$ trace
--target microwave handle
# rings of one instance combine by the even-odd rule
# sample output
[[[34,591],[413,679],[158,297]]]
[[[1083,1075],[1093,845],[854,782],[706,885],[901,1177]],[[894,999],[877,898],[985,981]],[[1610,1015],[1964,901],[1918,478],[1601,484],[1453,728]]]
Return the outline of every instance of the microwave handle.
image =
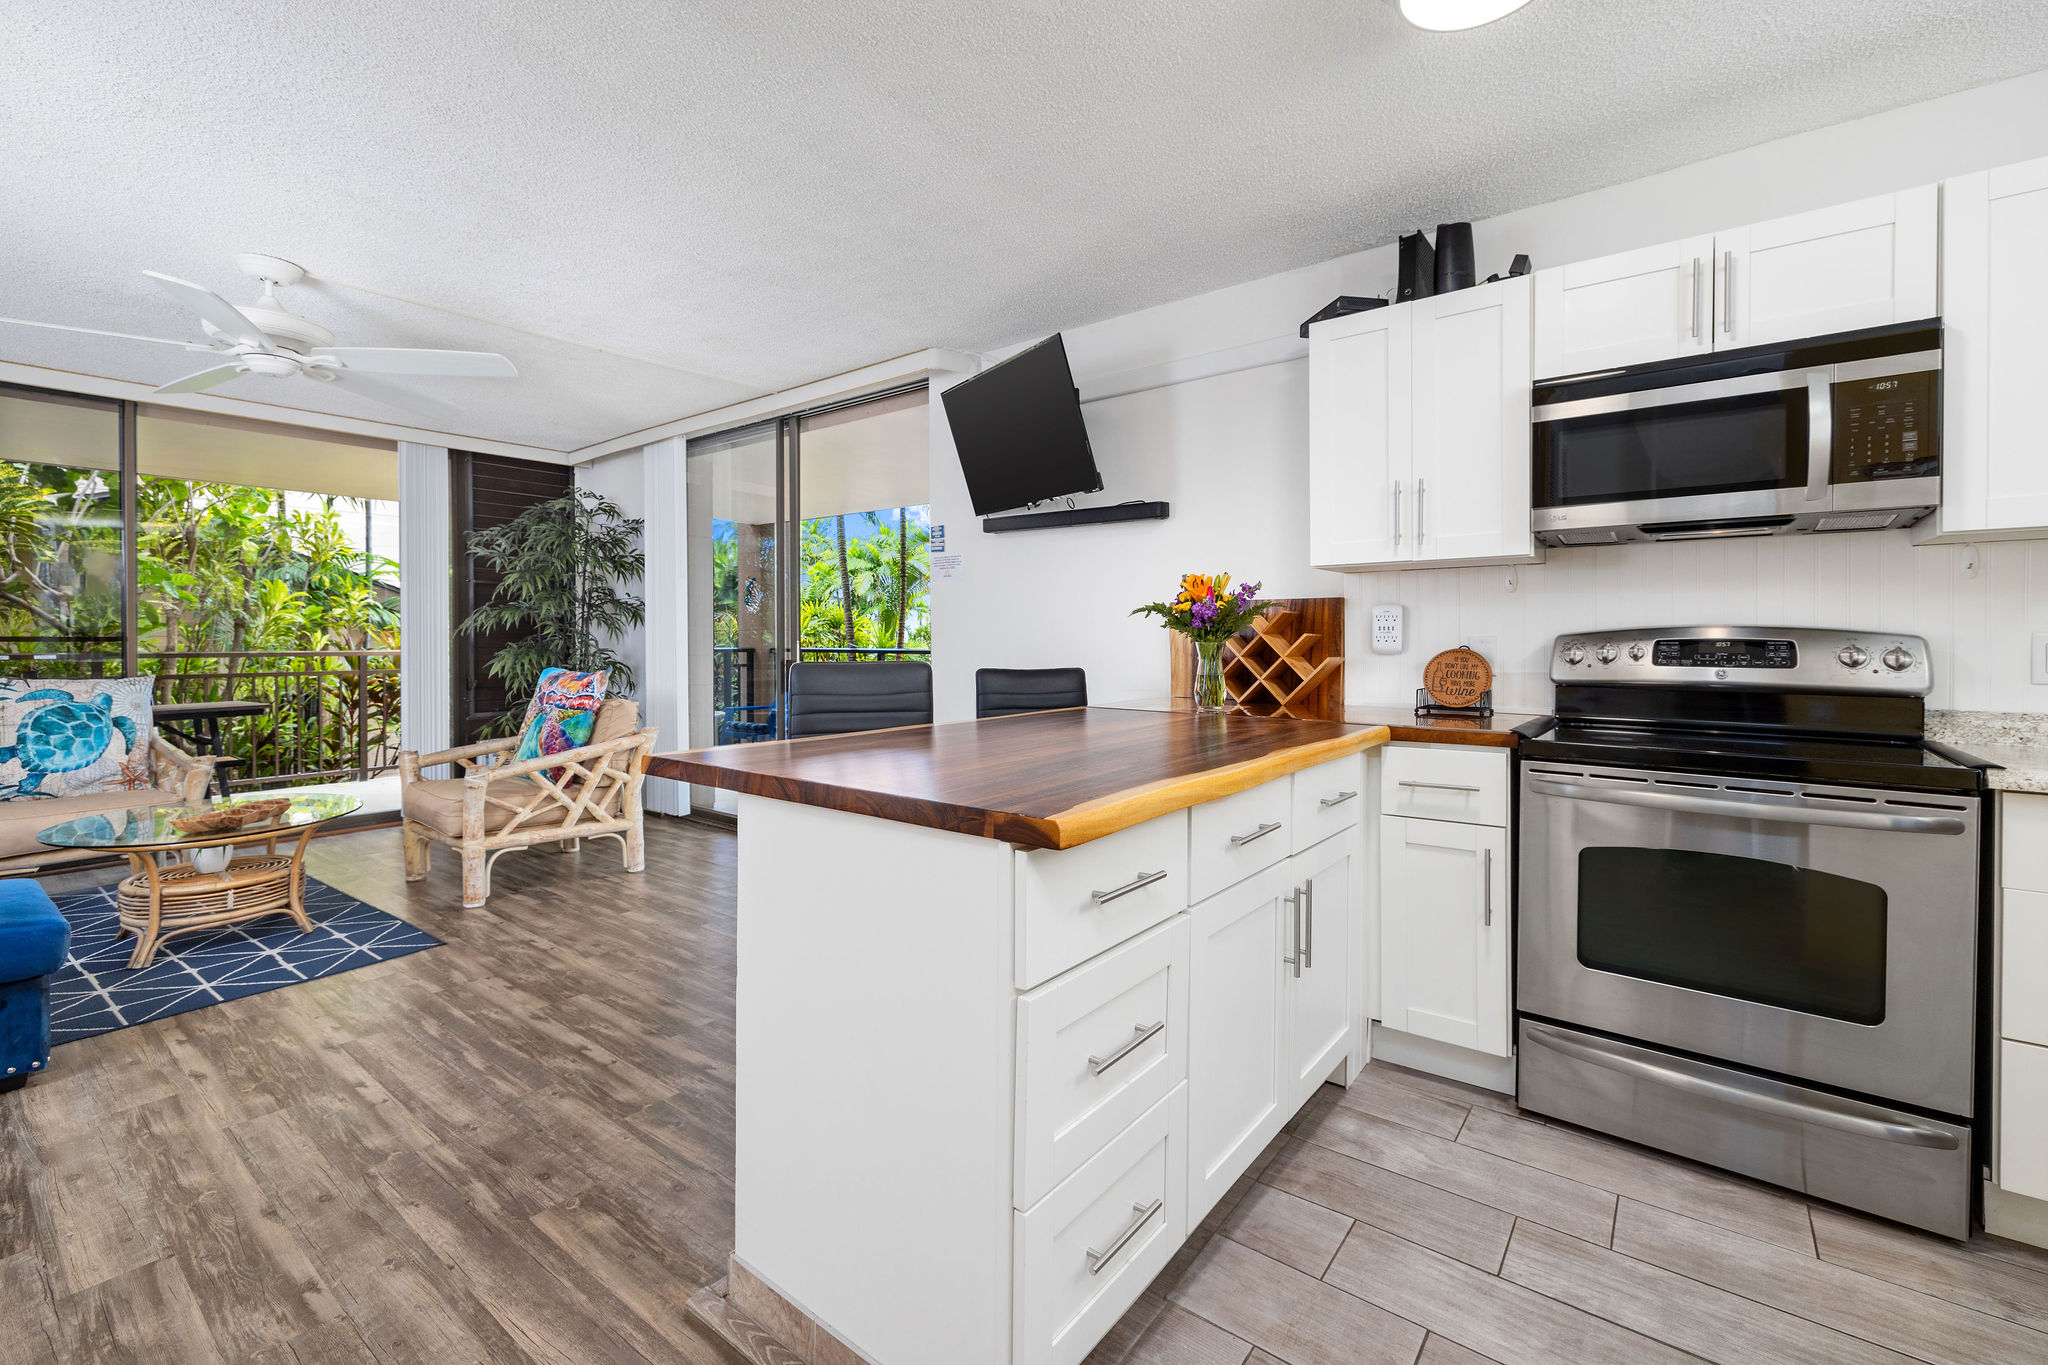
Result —
[[[1805,500],[1809,502],[1819,501],[1828,494],[1831,476],[1833,421],[1832,371],[1815,370],[1806,375],[1808,402],[1808,443]]]

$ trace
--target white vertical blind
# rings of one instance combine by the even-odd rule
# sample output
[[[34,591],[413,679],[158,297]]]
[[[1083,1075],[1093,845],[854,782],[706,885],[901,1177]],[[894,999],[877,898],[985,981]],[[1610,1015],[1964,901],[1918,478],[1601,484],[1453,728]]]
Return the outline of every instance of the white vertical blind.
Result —
[[[423,752],[445,749],[452,743],[452,515],[449,455],[446,448],[401,441],[396,449],[401,520],[399,538],[401,638],[400,682],[402,744],[407,748]],[[428,776],[447,776],[446,764]]]
[[[645,574],[644,578],[646,662],[640,688],[643,703],[643,724],[660,728],[659,750],[680,750],[688,745],[690,628],[688,562],[684,531],[687,521],[685,439],[671,438],[646,446],[643,454]],[[675,816],[689,813],[688,784],[656,778],[644,785],[646,809]]]

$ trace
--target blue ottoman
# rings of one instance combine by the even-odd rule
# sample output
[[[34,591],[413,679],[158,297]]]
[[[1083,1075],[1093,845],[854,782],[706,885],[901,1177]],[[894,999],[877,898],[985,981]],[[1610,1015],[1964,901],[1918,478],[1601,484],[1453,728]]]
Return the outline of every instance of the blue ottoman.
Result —
[[[0,880],[0,1093],[25,1085],[29,1075],[47,1067],[50,1046],[46,977],[64,962],[70,934],[69,925],[39,885],[28,879]]]

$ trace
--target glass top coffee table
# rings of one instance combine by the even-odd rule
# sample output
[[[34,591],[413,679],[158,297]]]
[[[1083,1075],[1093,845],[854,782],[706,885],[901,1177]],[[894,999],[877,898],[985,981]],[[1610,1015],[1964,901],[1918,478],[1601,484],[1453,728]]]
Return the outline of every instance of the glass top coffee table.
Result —
[[[121,935],[134,934],[138,940],[129,967],[148,967],[160,942],[176,934],[223,926],[274,914],[288,914],[305,930],[314,927],[303,910],[304,855],[318,826],[357,811],[362,803],[352,797],[328,794],[292,796],[275,816],[234,829],[189,834],[174,828],[172,821],[281,797],[276,794],[254,794],[201,805],[144,807],[80,816],[39,832],[38,841],[59,848],[102,849],[127,855],[133,873],[119,884],[116,895]],[[278,850],[281,839],[297,841],[289,853]]]

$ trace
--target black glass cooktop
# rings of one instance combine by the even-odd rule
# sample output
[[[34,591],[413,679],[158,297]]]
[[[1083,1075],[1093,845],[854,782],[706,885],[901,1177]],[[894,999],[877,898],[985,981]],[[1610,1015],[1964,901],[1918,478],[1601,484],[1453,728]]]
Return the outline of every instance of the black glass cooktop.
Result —
[[[1995,766],[1943,745],[1912,738],[1877,739],[1866,737],[1661,726],[1568,716],[1525,726],[1519,751],[1522,761],[1576,762],[1593,765],[1775,778],[1783,781],[1833,783],[1934,791],[1979,791],[1985,787],[1985,769]]]

